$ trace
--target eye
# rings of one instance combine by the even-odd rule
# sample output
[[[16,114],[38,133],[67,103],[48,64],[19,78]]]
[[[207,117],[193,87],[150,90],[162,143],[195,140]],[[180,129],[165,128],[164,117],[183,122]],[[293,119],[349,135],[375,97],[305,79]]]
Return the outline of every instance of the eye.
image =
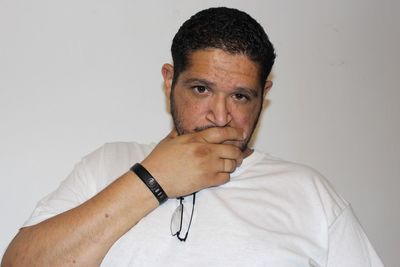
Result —
[[[208,92],[208,89],[204,86],[193,86],[192,89],[195,93],[200,94],[204,94]]]
[[[233,98],[238,101],[242,102],[246,102],[246,101],[250,100],[250,97],[247,95],[241,93],[237,93],[233,95]]]

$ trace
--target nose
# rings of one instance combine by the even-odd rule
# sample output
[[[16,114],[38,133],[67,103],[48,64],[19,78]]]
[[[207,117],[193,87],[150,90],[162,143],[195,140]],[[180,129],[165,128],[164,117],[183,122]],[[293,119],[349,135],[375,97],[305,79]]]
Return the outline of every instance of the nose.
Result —
[[[228,105],[227,100],[224,95],[215,95],[211,101],[210,102],[209,111],[206,118],[216,126],[218,127],[222,127],[226,126],[231,122],[232,118]]]

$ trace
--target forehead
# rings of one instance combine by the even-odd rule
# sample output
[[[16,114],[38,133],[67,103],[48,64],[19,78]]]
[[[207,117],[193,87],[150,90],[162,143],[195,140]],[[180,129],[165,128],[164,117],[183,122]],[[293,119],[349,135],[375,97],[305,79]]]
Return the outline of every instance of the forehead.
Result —
[[[204,79],[210,79],[216,82],[231,83],[239,83],[257,89],[261,87],[259,78],[260,76],[260,65],[249,58],[249,57],[243,54],[233,54],[220,49],[200,49],[202,50],[197,50],[189,54],[188,59],[188,64],[185,70],[181,74],[182,78],[191,78],[196,77]]]

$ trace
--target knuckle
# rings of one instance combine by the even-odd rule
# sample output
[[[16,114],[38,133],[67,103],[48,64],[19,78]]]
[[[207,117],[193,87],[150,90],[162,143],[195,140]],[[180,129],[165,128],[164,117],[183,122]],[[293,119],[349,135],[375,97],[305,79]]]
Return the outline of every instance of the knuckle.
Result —
[[[201,138],[201,134],[197,133],[191,133],[193,134],[188,134],[182,135],[179,137],[184,138],[185,141],[190,143],[192,142],[196,142],[200,140]]]
[[[221,173],[218,178],[219,178],[218,181],[219,179],[219,184],[223,184],[228,182],[230,179],[230,174],[228,173]]]
[[[231,172],[234,172],[238,166],[238,162],[236,160],[232,160],[232,167]]]
[[[207,139],[212,138],[213,138],[213,136],[212,132],[207,129],[207,130],[194,133],[190,135],[189,142],[195,142],[208,143]]]
[[[227,146],[227,148],[231,149],[229,150],[229,154],[232,159],[239,160],[243,157],[242,152],[238,147],[231,145]]]
[[[235,146],[234,148],[233,146],[234,152],[234,157],[237,158],[241,158],[242,156],[242,151],[240,150],[241,149]]]
[[[236,160],[229,159],[226,159],[222,160],[222,170],[225,172],[229,172],[229,173],[233,172],[236,168]]]
[[[228,172],[233,172],[235,170],[236,166],[236,161],[232,160],[229,160],[228,163],[229,169],[228,167]]]

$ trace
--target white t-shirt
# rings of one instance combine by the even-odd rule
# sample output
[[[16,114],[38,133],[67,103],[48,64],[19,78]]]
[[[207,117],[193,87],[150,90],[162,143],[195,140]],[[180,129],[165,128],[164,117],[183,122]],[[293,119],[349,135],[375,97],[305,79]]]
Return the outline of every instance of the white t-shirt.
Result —
[[[361,227],[349,204],[340,197],[323,177],[315,171],[307,167],[277,159],[256,150],[244,160],[242,164],[231,176],[231,181],[221,186],[206,189],[197,193],[193,219],[188,238],[185,243],[170,234],[171,217],[180,200],[171,199],[156,209],[144,218],[114,244],[102,262],[102,266],[258,266],[290,267],[296,266],[356,267],[383,266]],[[32,225],[77,206],[94,195],[128,170],[134,163],[139,162],[153,149],[155,145],[142,145],[134,143],[113,143],[105,145],[82,160],[58,189],[40,201],[32,215],[25,225]],[[185,218],[189,218],[192,206],[192,196],[185,197]]]

